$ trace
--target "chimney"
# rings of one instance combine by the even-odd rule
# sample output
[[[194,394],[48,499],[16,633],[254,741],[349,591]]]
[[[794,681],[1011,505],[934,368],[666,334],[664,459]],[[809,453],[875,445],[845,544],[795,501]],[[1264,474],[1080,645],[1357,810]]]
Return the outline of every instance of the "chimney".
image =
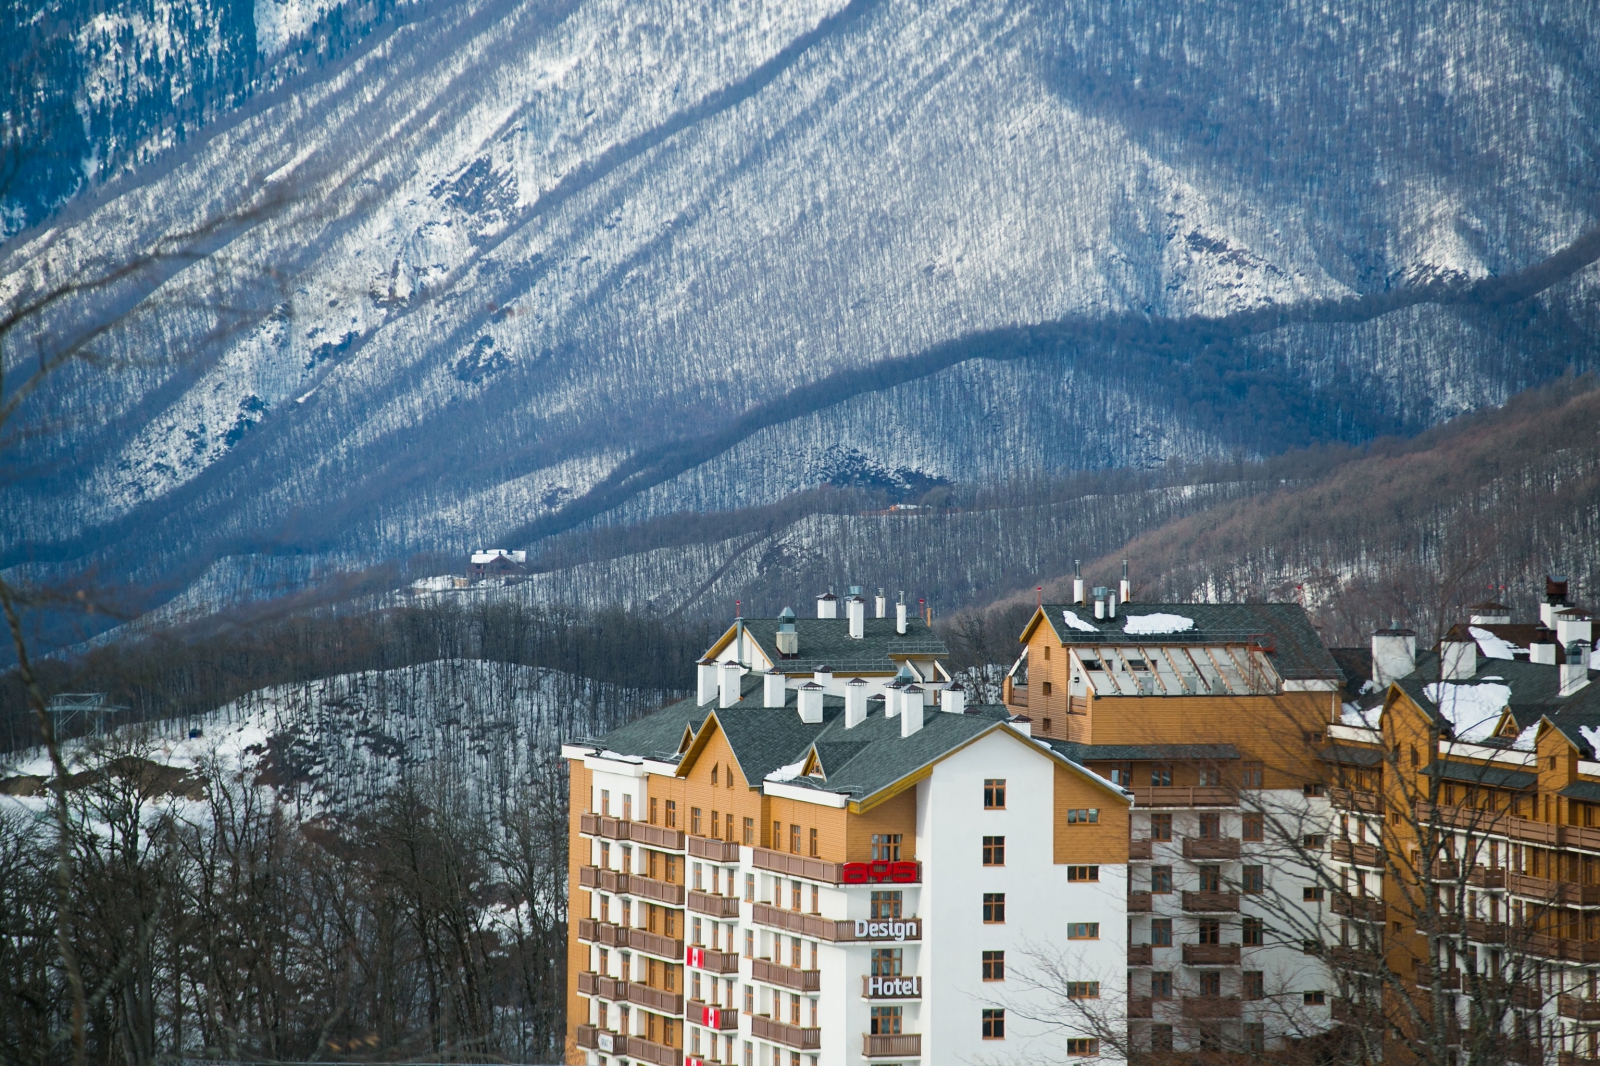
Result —
[[[822,619],[832,619],[837,618],[837,598],[830,587],[828,592],[817,597],[817,618]]]
[[[845,684],[845,728],[852,728],[864,721],[867,714],[868,685],[862,678],[856,677]]]
[[[1086,602],[1084,582],[1081,573],[1081,561],[1074,559],[1073,601],[1075,605],[1083,606]]]
[[[1118,599],[1116,594],[1108,592],[1107,601],[1107,617],[1115,619],[1117,611]]]
[[[741,700],[741,665],[732,659],[721,664],[720,669],[720,706],[726,708]]]
[[[1472,641],[1447,640],[1441,644],[1441,665],[1442,679],[1456,681],[1471,678],[1477,671],[1477,644]]]
[[[1573,641],[1565,646],[1565,662],[1560,667],[1560,686],[1558,695],[1563,697],[1571,695],[1589,684],[1588,671],[1588,663],[1591,649],[1589,643],[1584,641]]]
[[[1119,601],[1125,604],[1131,600],[1131,583],[1129,577],[1129,563],[1125,558],[1122,562],[1122,576],[1119,591]]]
[[[901,712],[901,691],[906,683],[898,676],[886,686],[883,693],[885,704],[885,717],[890,718],[897,717]]]
[[[1547,576],[1545,602],[1540,605],[1540,620],[1546,627],[1555,628],[1554,614],[1567,603],[1568,579],[1564,576]]]
[[[1575,608],[1566,608],[1555,613],[1556,642],[1564,647],[1574,641],[1580,641],[1587,644],[1592,642],[1592,621],[1586,613]]]
[[[765,674],[763,682],[763,706],[767,708],[782,708],[786,701],[786,680],[785,675],[774,671]]]
[[[800,719],[806,724],[821,724],[823,720],[823,687],[814,682],[809,682],[799,688],[797,700]]]
[[[957,681],[941,692],[941,710],[946,713],[962,714],[965,710],[965,693],[963,688]]]
[[[904,636],[907,632],[907,626],[906,605],[904,601],[904,592],[901,590],[896,605],[896,633]]]
[[[699,706],[705,706],[717,698],[718,688],[718,667],[714,660],[708,658],[698,662],[698,670],[697,701]]]
[[[1014,715],[1009,720],[1009,724],[1020,732],[1025,736],[1031,737],[1031,718],[1025,715]]]
[[[1105,587],[1095,587],[1093,593],[1095,600],[1095,619],[1102,620],[1106,617],[1105,610],[1106,606],[1105,602],[1108,589]]]
[[[924,709],[919,686],[912,685],[902,690],[901,723],[901,737],[908,737],[921,729],[924,723]]]
[[[776,649],[780,656],[793,657],[798,655],[798,638],[796,626],[796,615],[792,608],[785,607],[779,616],[779,624],[776,636]]]
[[[1371,643],[1373,664],[1373,681],[1385,688],[1394,680],[1414,673],[1416,662],[1416,636],[1414,630],[1395,628],[1392,622],[1391,628],[1374,632]]]
[[[878,588],[875,600],[875,618],[882,619],[886,617],[886,599],[883,588]]]
[[[833,675],[829,667],[824,664],[817,664],[813,669],[813,681],[819,685],[825,693],[833,686]]]
[[[846,602],[849,631],[849,636],[853,639],[863,639],[865,634],[864,630],[866,602],[860,595],[851,595]]]
[[[1535,631],[1529,647],[1529,662],[1547,665],[1557,665],[1555,633],[1549,628],[1541,624],[1535,627]]]

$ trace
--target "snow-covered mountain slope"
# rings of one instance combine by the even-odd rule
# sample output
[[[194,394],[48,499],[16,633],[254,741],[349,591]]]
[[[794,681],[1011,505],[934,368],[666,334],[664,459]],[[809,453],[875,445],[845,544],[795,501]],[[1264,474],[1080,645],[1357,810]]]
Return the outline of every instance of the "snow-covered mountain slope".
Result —
[[[5,356],[17,361],[75,338],[97,317],[134,309],[94,345],[105,362],[66,371],[28,413],[66,428],[27,441],[7,507],[2,558],[48,578],[91,569],[103,580],[181,588],[221,557],[282,553],[376,561],[541,533],[588,518],[619,522],[675,509],[765,501],[812,480],[996,478],[1034,470],[1131,464],[1412,430],[1594,359],[1592,269],[1513,309],[1411,307],[1362,323],[1336,301],[1512,273],[1543,261],[1600,223],[1598,34],[1587,3],[1489,5],[1176,4],[1156,11],[1015,3],[572,4],[478,0],[426,8],[349,61],[243,113],[170,167],[143,175],[4,250],[0,286],[8,297],[137,252],[164,233],[201,231],[199,259],[179,258],[40,316]],[[1196,330],[1189,316],[1235,316],[1244,332]],[[1312,320],[1272,331],[1262,308]]]

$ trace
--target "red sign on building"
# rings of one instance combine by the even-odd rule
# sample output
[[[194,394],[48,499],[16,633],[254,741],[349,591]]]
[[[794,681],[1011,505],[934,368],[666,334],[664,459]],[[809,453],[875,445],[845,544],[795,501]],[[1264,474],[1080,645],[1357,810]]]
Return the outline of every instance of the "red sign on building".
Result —
[[[868,863],[847,863],[843,865],[842,878],[844,884],[885,883],[915,883],[920,881],[920,865],[915,862],[903,862],[875,861]]]
[[[698,968],[703,968],[705,963],[704,952],[705,948],[697,946],[688,946],[686,950],[686,961],[687,965]]]

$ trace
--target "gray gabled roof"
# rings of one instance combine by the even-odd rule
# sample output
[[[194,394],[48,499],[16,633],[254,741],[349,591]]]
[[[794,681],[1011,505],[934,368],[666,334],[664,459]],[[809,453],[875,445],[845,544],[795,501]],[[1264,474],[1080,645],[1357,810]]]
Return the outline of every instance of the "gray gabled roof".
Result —
[[[1595,757],[1595,750],[1583,733],[1583,728],[1600,729],[1600,672],[1589,671],[1590,683],[1569,696],[1559,696],[1561,667],[1518,659],[1491,659],[1479,657],[1474,675],[1451,682],[1455,684],[1503,684],[1512,691],[1507,705],[1519,728],[1524,730],[1546,716],[1587,757]],[[1418,655],[1416,671],[1395,682],[1415,703],[1442,723],[1437,706],[1426,694],[1426,688],[1439,679],[1439,656],[1431,651]]]
[[[1051,739],[1050,746],[1070,760],[1081,763],[1106,761],[1129,762],[1227,761],[1241,759],[1241,754],[1233,744],[1088,745]]]
[[[825,619],[797,617],[794,621],[799,652],[791,658],[780,657],[775,640],[779,619],[745,619],[743,623],[747,633],[773,662],[778,672],[810,674],[816,665],[825,665],[834,673],[867,672],[896,672],[905,658],[946,658],[949,654],[948,646],[919,618],[909,618],[906,635],[897,634],[895,618],[865,618],[862,639],[850,637],[848,618]]]
[[[1042,605],[1046,620],[1063,644],[1116,644],[1158,646],[1165,644],[1233,644],[1258,641],[1268,648],[1277,674],[1287,680],[1342,679],[1344,675],[1300,606],[1286,603],[1186,604],[1129,603],[1119,606],[1116,618],[1094,619],[1092,606],[1069,604]],[[1140,635],[1126,632],[1127,618],[1153,614],[1175,615],[1193,620],[1192,629],[1171,633]],[[1063,618],[1065,610],[1072,610],[1080,621],[1094,627],[1092,632],[1068,626]]]

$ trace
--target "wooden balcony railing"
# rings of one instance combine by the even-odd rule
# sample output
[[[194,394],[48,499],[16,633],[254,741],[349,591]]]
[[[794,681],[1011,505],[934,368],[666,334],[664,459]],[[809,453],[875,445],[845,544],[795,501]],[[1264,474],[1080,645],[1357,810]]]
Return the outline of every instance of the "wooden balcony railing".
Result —
[[[863,1056],[868,1058],[889,1057],[921,1057],[920,1034],[905,1034],[881,1035],[863,1034]]]
[[[647,823],[588,813],[580,814],[580,834],[636,842],[659,850],[672,851],[684,851],[685,834],[681,830],[665,828]]]
[[[1326,949],[1326,957],[1334,966],[1375,973],[1382,973],[1388,968],[1382,956],[1375,952],[1333,944]]]
[[[765,848],[752,848],[752,864],[757,868],[792,876],[837,885],[843,882],[843,864],[826,862],[820,860]]]
[[[716,974],[728,974],[737,973],[739,969],[739,956],[734,952],[729,952],[696,946],[688,948],[686,953],[680,956],[690,965],[703,971]]]
[[[737,918],[740,912],[739,901],[736,897],[723,896],[697,891],[689,891],[687,895],[687,906],[690,911],[710,915],[714,917],[726,917]]]
[[[1152,893],[1148,891],[1129,891],[1127,895],[1127,911],[1135,913],[1151,912],[1153,907]]]
[[[736,1008],[720,1007],[690,999],[686,1004],[687,1011],[685,1016],[689,1021],[709,1029],[726,1032],[736,1031],[739,1026],[739,1013]]]
[[[1380,1026],[1384,1024],[1381,1010],[1375,1005],[1358,1002],[1343,998],[1336,998],[1330,1001],[1330,1016],[1334,1022],[1356,1026]]]
[[[1507,871],[1503,868],[1487,868],[1478,864],[1468,873],[1467,884],[1472,887],[1492,889],[1503,889],[1506,884],[1506,875]]]
[[[1239,965],[1241,956],[1241,947],[1237,944],[1212,944],[1184,943],[1183,948],[1183,961],[1186,966],[1218,966]]]
[[[1182,1005],[1183,1017],[1199,1019],[1234,1018],[1241,1016],[1241,1002],[1237,997],[1227,996],[1185,996]]]
[[[1127,951],[1127,966],[1152,966],[1153,952],[1152,944],[1129,944]]]
[[[1538,821],[1514,816],[1505,810],[1491,811],[1459,805],[1453,806],[1440,805],[1436,807],[1420,799],[1416,804],[1418,820],[1427,825],[1436,811],[1440,825],[1488,836],[1503,836],[1513,840],[1547,846],[1600,851],[1600,827],[1579,826]]]
[[[658,1013],[675,1016],[683,1013],[683,998],[681,994],[651,987],[644,984],[588,973],[579,974],[578,991],[582,994],[595,996],[616,1002],[626,1002],[643,1006]]]
[[[1600,962],[1600,941],[1583,941],[1554,937],[1545,934],[1529,933],[1523,937],[1526,952],[1546,958],[1575,962],[1589,963]]]
[[[1187,912],[1237,912],[1239,908],[1240,893],[1236,892],[1220,891],[1183,891],[1182,909]]]
[[[1131,1019],[1148,1019],[1153,1017],[1153,1000],[1149,997],[1130,997],[1128,1001],[1127,1016]]]
[[[611,892],[620,895],[632,895],[673,906],[684,906],[685,886],[593,866],[584,866],[579,869],[579,882],[581,887]]]
[[[691,856],[715,862],[737,862],[739,858],[739,845],[733,842],[698,836],[690,836],[686,838],[687,853]]]
[[[611,947],[629,947],[630,935],[634,930],[614,924],[591,919],[580,919],[578,925],[579,940]]]
[[[1228,807],[1237,805],[1237,791],[1231,788],[1221,786],[1159,787],[1134,787],[1135,806],[1145,808]]]
[[[669,1046],[653,1042],[638,1036],[630,1036],[627,1040],[626,1054],[633,1059],[645,1061],[660,1066],[681,1066],[683,1059],[682,1050]]]
[[[1197,838],[1189,837],[1184,839],[1182,849],[1184,858],[1190,860],[1238,859],[1241,853],[1241,841],[1235,838]]]
[[[858,936],[856,919],[838,920],[786,909],[763,903],[757,903],[752,906],[752,923],[833,942],[878,941],[920,941],[921,923],[917,918],[899,919],[899,933],[895,934],[882,929],[886,922],[873,921],[864,935]]]
[[[636,928],[628,931],[628,946],[644,953],[675,962],[681,962],[684,957],[684,941],[680,938],[671,938],[645,930]]]
[[[820,971],[799,969],[787,966],[765,959],[752,959],[752,979],[801,992],[811,992],[820,990]]]
[[[751,1019],[751,1031],[755,1038],[765,1040],[799,1050],[814,1050],[820,1048],[820,1028],[807,1028],[782,1022],[763,1015],[753,1015]]]
[[[1341,892],[1333,895],[1331,907],[1334,914],[1371,922],[1386,922],[1386,907],[1382,899],[1367,897],[1356,897]]]
[[[1476,919],[1467,919],[1464,923],[1464,929],[1467,939],[1478,942],[1489,944],[1503,944],[1506,940],[1508,929],[1505,923],[1487,921]]]
[[[1330,787],[1327,794],[1333,807],[1375,815],[1381,813],[1382,805],[1381,797],[1374,793],[1335,787]]]
[[[1380,869],[1385,866],[1385,853],[1381,847],[1367,843],[1357,843],[1336,839],[1330,842],[1330,854],[1333,861]]]
[[[1152,858],[1153,852],[1152,840],[1145,838],[1129,840],[1129,860],[1148,860]]]
[[[630,1046],[630,1038],[609,1030],[602,1030],[592,1025],[580,1025],[576,1027],[575,1042],[579,1048],[587,1050],[598,1050],[617,1055],[628,1055],[632,1053]]]
[[[1600,906],[1600,885],[1589,885],[1534,877],[1514,872],[1508,872],[1506,880],[1507,890],[1513,894],[1534,898],[1544,903],[1571,906]]]
[[[1600,1001],[1565,995],[1559,995],[1558,1000],[1558,1012],[1563,1017],[1583,1022],[1600,1022]]]

